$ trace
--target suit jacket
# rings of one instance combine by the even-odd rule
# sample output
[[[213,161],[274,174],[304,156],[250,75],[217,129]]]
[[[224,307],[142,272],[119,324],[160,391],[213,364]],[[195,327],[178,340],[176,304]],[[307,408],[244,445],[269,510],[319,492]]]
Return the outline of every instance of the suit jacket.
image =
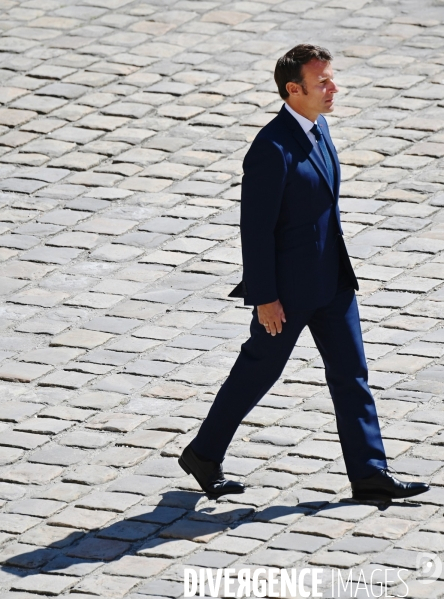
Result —
[[[285,309],[310,309],[325,305],[331,301],[336,293],[339,269],[343,267],[353,287],[358,290],[358,284],[344,243],[338,204],[340,177],[340,166],[325,119],[321,114],[317,122],[322,131],[336,171],[334,187],[330,186],[324,160],[314,147],[297,121],[283,105],[277,116],[258,133],[244,159],[241,201],[241,233],[243,264],[243,281],[230,293],[231,297],[243,297],[245,305],[259,305],[280,299]]]

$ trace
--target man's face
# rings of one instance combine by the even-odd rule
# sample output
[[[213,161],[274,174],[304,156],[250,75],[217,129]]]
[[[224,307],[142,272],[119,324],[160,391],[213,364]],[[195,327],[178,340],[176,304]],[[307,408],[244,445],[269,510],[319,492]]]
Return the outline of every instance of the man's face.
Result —
[[[302,66],[303,84],[287,83],[287,91],[291,94],[287,100],[294,109],[308,118],[315,120],[319,114],[332,112],[334,108],[334,95],[339,90],[333,80],[333,70],[331,64],[328,62],[313,59],[308,63]]]

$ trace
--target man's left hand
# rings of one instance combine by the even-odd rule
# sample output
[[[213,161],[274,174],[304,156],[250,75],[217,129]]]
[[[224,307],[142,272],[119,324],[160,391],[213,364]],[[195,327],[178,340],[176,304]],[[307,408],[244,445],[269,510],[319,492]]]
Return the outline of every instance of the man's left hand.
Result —
[[[263,325],[268,333],[274,336],[278,333],[282,333],[282,323],[286,322],[285,314],[281,302],[277,300],[273,302],[257,306],[257,308],[259,323]]]

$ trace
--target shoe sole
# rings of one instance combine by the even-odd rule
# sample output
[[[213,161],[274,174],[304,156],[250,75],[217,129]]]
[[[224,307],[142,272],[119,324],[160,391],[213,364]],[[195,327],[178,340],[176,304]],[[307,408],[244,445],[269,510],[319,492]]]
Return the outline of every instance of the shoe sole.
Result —
[[[409,495],[401,496],[395,496],[387,495],[379,494],[381,495],[375,494],[353,494],[352,498],[357,501],[372,501],[389,502],[394,500],[407,499],[411,498],[421,494],[427,491],[428,489],[417,491]]]
[[[352,499],[359,502],[360,501],[369,501],[383,503],[391,502],[394,498],[391,497],[386,495],[352,495]]]
[[[182,456],[178,460],[180,467],[185,471],[187,475],[192,475],[200,486],[202,490],[206,493],[209,498],[215,499],[224,495],[231,494],[240,494],[244,493],[244,489],[238,492],[234,491],[227,492],[218,494],[216,493],[211,493],[205,490],[197,478],[192,472],[190,468],[186,463]]]

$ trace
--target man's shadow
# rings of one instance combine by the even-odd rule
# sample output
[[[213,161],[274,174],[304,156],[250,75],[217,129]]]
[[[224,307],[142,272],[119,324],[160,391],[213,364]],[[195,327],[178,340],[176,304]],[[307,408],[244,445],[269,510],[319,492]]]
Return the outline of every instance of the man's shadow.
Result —
[[[198,492],[174,490],[162,493],[162,498],[156,506],[141,505],[131,509],[128,517],[110,525],[85,532],[76,529],[62,538],[47,546],[29,549],[29,545],[17,543],[11,547],[11,557],[6,557],[0,567],[0,571],[13,573],[16,577],[24,577],[38,573],[54,573],[78,576],[85,576],[104,564],[120,559],[126,555],[136,555],[144,549],[152,550],[151,554],[155,556],[163,555],[161,546],[182,539],[193,540],[193,529],[198,536],[235,528],[245,522],[272,522],[293,515],[302,513],[306,516],[318,515],[323,511],[339,507],[346,509],[352,504],[344,502],[302,502],[293,506],[283,505],[276,505],[257,510],[224,503],[225,508],[232,505],[232,509],[226,509],[221,513],[217,511],[217,507],[206,506],[201,510],[195,510],[198,503],[205,495]],[[166,529],[175,524],[185,524],[187,532],[186,537],[181,535],[179,525],[176,534],[160,536]],[[378,509],[386,509],[387,505],[383,504]],[[415,507],[415,504],[401,504],[410,507]]]

